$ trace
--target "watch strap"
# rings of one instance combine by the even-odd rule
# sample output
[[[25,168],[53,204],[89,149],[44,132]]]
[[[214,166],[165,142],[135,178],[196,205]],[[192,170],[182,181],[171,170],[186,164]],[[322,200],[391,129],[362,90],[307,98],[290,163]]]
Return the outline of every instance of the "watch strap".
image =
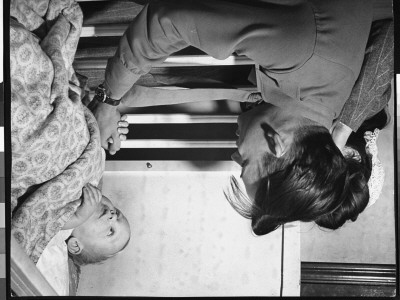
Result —
[[[116,100],[111,98],[107,96],[106,96],[104,100],[104,101],[101,102],[114,106],[118,106],[120,104],[121,100]]]

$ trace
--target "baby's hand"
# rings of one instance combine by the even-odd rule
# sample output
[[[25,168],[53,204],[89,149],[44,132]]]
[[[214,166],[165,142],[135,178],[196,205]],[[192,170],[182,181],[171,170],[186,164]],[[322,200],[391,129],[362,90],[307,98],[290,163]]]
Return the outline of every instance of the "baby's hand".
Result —
[[[79,226],[85,222],[95,211],[102,198],[101,191],[92,185],[88,183],[83,189],[83,196],[81,205],[77,209],[75,213],[68,222],[64,225],[63,229],[70,229],[75,228]]]
[[[83,189],[83,197],[81,205],[77,208],[77,210],[75,214],[76,215],[78,219],[82,219],[83,221],[82,223],[88,219],[95,211],[102,198],[102,195],[99,189],[90,184],[87,184]]]
[[[129,124],[126,120],[128,116],[125,114],[121,116],[120,120],[117,125],[117,132],[119,133],[119,137],[118,135],[120,141],[124,141],[128,138],[126,136],[129,132],[129,127],[128,129]],[[114,147],[114,141],[113,137],[109,137],[107,140],[107,141],[110,146],[109,148],[109,152],[112,156],[113,155],[118,151],[120,150],[120,144]]]

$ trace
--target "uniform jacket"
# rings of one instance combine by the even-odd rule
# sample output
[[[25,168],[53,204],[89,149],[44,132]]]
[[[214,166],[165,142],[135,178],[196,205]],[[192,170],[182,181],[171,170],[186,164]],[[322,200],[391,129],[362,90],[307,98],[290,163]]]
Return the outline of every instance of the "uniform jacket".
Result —
[[[346,101],[350,96],[354,85],[360,73],[373,16],[372,1],[360,0],[337,0],[333,1],[311,0],[264,1],[260,3],[245,4],[219,1],[185,1],[152,2],[146,6],[130,25],[121,40],[115,55],[108,62],[105,77],[105,85],[110,97],[119,99],[130,89],[140,76],[148,72],[153,64],[162,62],[171,54],[190,45],[198,48],[217,59],[224,59],[233,53],[244,55],[257,62],[258,86],[265,101],[313,120],[329,129],[334,119],[338,118]]]

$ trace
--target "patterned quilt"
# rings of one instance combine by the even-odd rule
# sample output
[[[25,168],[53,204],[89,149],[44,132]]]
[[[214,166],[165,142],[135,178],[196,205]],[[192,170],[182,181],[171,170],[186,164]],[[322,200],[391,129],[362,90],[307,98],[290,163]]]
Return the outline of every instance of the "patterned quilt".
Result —
[[[12,222],[11,226],[12,234],[35,264],[42,252],[53,236],[60,231],[79,205],[82,187],[89,182],[97,186],[104,169],[104,153],[100,145],[99,131],[95,118],[87,108],[82,104],[80,83],[72,67],[72,63],[80,35],[83,17],[79,5],[71,0],[13,0],[11,3],[10,38],[11,100],[11,132],[12,154],[11,193]]]

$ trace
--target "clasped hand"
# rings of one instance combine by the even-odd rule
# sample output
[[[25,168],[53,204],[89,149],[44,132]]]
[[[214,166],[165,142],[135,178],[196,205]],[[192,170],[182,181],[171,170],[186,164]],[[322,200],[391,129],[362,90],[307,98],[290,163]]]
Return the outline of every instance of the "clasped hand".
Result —
[[[121,141],[126,140],[126,135],[129,131],[128,127],[129,123],[126,121],[127,115],[121,115],[117,107],[107,104],[96,101],[92,101],[89,105],[89,109],[91,110],[95,117],[97,121],[100,130],[101,146],[106,150],[108,150],[111,155],[113,155],[120,150],[121,145]]]

